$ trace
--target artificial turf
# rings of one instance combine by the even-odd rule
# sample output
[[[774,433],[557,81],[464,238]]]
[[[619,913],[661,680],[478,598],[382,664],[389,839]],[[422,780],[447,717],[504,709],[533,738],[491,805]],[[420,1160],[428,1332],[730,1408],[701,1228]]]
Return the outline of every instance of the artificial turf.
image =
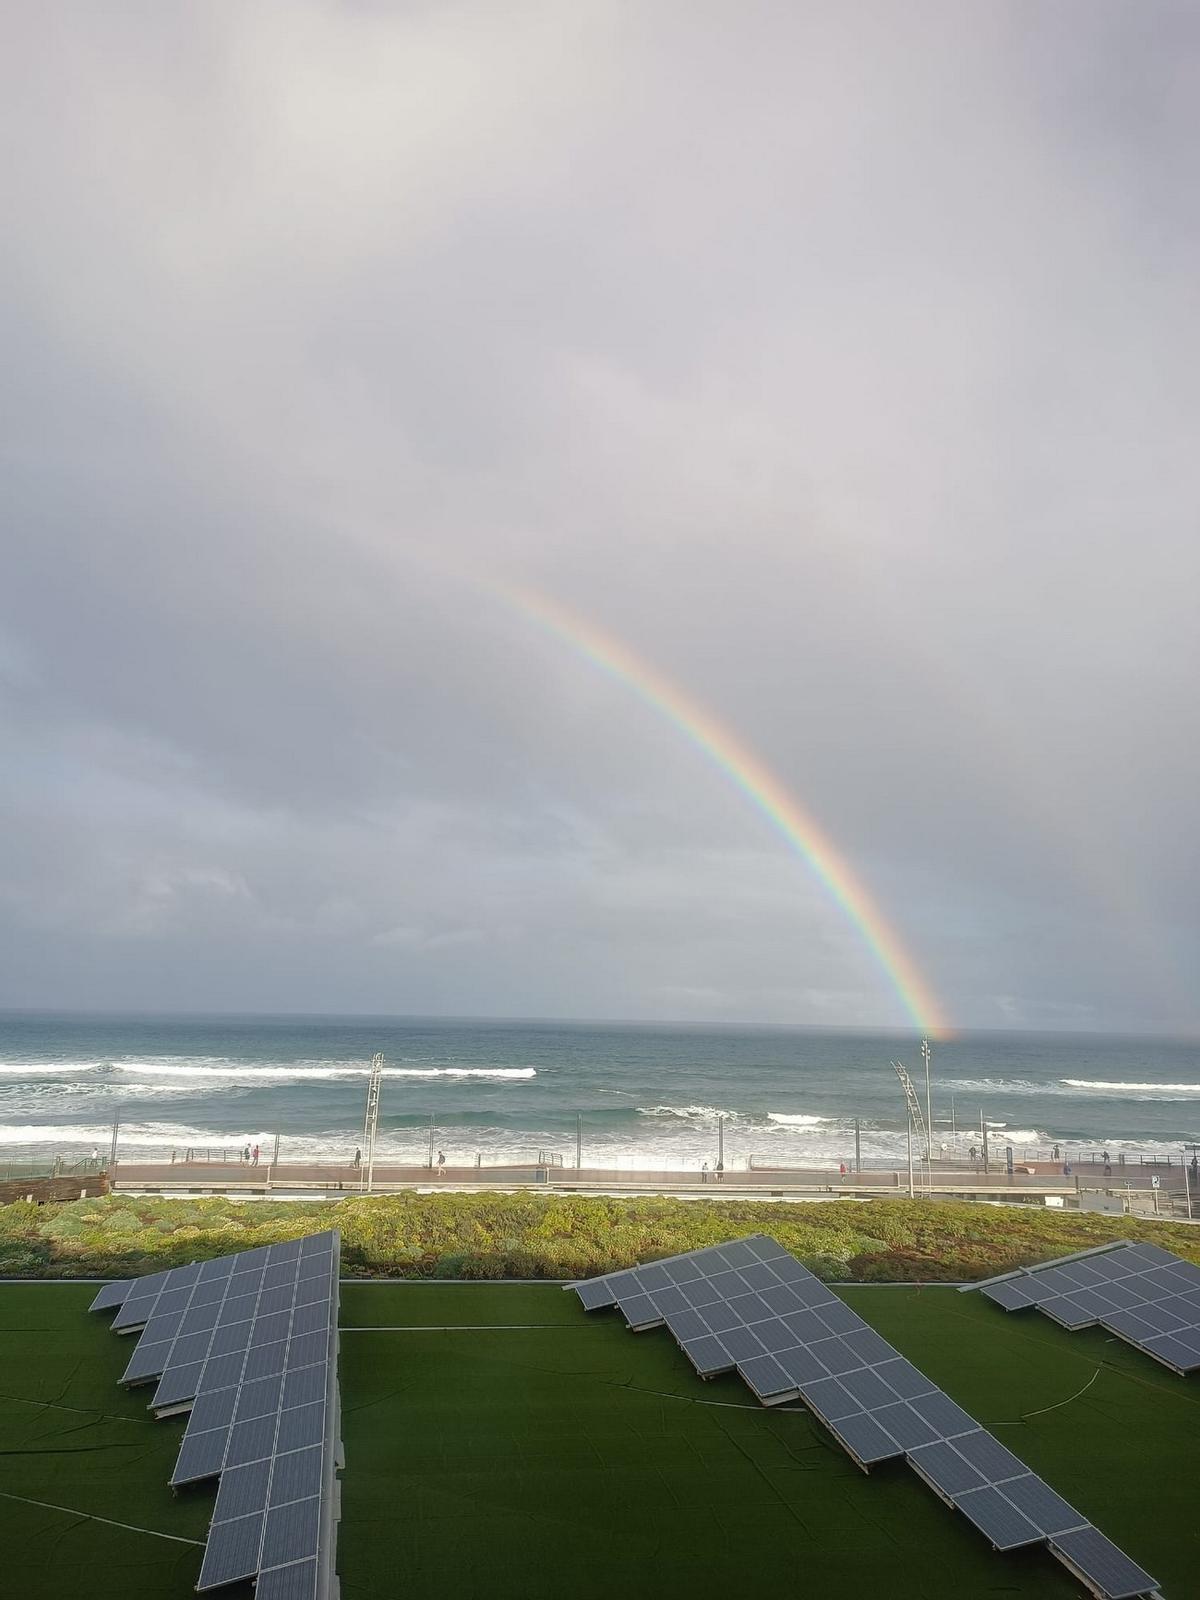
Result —
[[[1040,1549],[1000,1555],[900,1464],[861,1474],[818,1424],[799,1409],[762,1409],[736,1377],[701,1384],[665,1330],[633,1336],[615,1313],[586,1314],[556,1286],[403,1283],[343,1285],[340,1370],[346,1455],[338,1562],[345,1600],[379,1600],[442,1589],[470,1598],[660,1596],[752,1590],[757,1598],[869,1590],[912,1600],[1079,1595],[1067,1573]],[[192,1594],[201,1550],[153,1536],[203,1540],[213,1498],[211,1487],[174,1499],[166,1486],[184,1421],[148,1419],[145,1391],[117,1387],[131,1345],[86,1311],[94,1285],[0,1285],[0,1593],[40,1600],[80,1590],[104,1600],[170,1600]],[[1200,1592],[1195,1569],[1195,1486],[1200,1455],[1200,1384],[1179,1379],[1097,1330],[1069,1335],[1035,1314],[1010,1317],[979,1297],[946,1289],[858,1288],[843,1291],[859,1312],[1160,1580],[1170,1600]],[[135,1525],[135,1532],[88,1519],[97,1516]]]

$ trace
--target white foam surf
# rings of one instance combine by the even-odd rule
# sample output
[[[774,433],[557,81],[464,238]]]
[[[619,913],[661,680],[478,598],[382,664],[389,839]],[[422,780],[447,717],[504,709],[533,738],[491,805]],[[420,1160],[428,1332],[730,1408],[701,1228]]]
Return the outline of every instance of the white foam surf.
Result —
[[[671,1117],[715,1123],[717,1118],[722,1117],[728,1120],[735,1120],[738,1114],[728,1110],[705,1105],[672,1106],[668,1105],[636,1108],[639,1114],[648,1117]]]
[[[1138,1096],[1148,1098],[1183,1098],[1200,1097],[1200,1083],[1163,1083],[1131,1081],[1091,1080],[1066,1078],[1060,1081],[1074,1090],[1106,1093],[1121,1096]]]
[[[367,1078],[370,1073],[369,1065],[322,1066],[241,1064],[232,1062],[200,1065],[168,1062],[119,1062],[114,1064],[117,1071],[134,1075],[188,1079],[198,1084],[235,1082],[250,1085],[263,1082],[301,1082]],[[537,1074],[534,1067],[506,1068],[447,1066],[421,1068],[384,1066],[383,1077],[397,1079],[474,1079],[508,1081],[533,1079]]]

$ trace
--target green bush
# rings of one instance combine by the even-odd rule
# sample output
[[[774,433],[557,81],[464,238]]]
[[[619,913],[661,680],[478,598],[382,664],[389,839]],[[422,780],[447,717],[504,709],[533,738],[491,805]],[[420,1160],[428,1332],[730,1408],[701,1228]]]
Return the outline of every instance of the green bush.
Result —
[[[577,1279],[761,1231],[770,1233],[824,1279],[868,1281],[971,1280],[1117,1239],[1144,1239],[1200,1263],[1200,1233],[1180,1224],[1011,1207],[883,1199],[851,1204],[840,1200],[791,1206],[745,1201],[686,1202],[662,1197],[615,1198],[528,1194],[404,1194],[313,1203],[143,1198],[124,1195],[39,1207],[20,1202],[0,1209],[0,1258],[17,1263],[6,1274],[55,1277],[135,1275],[337,1227],[341,1230],[343,1270],[349,1276]]]

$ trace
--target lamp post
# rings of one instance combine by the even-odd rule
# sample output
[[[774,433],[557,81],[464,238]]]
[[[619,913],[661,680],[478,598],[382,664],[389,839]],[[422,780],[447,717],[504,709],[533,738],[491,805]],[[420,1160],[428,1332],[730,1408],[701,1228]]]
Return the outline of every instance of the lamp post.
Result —
[[[372,1057],[364,1124],[364,1160],[360,1170],[360,1190],[368,1194],[372,1193],[375,1149],[380,1102],[383,1061],[383,1053],[377,1053]]]

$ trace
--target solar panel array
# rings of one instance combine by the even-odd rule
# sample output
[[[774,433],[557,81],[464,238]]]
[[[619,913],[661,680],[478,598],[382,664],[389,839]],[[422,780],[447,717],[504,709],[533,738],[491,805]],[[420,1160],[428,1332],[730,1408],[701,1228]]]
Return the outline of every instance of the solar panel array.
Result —
[[[333,1475],[340,1431],[336,1374],[339,1235],[328,1232],[148,1276],[101,1290],[90,1309],[119,1308],[111,1327],[141,1333],[121,1381],[131,1385],[157,1381],[150,1407],[161,1415],[191,1407],[171,1485],[221,1478],[197,1587],[201,1591],[256,1576],[256,1600],[324,1600],[336,1591],[333,1556],[337,1488]]]
[[[1115,1546],[784,1249],[771,1238],[759,1235],[571,1285],[586,1310],[616,1306],[634,1331],[666,1325],[702,1378],[735,1370],[766,1406],[801,1399],[864,1470],[887,1459],[903,1458],[929,1486],[1003,1550],[1042,1542],[1097,1595],[1112,1600],[1153,1594],[1157,1582]]]
[[[983,1295],[1010,1311],[1034,1306],[1069,1330],[1099,1324],[1182,1375],[1200,1368],[1200,1268],[1154,1245],[1123,1244],[1079,1257],[1070,1257],[1025,1270],[981,1287]]]

